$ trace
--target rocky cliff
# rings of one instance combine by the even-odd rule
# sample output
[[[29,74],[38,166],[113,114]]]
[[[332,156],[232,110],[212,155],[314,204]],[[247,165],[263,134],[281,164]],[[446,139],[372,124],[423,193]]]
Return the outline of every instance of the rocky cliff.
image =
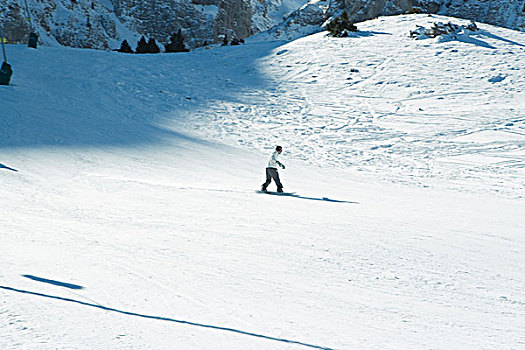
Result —
[[[160,43],[165,43],[171,34],[181,28],[190,47],[201,46],[206,43],[220,42],[225,34],[229,39],[238,38],[245,38],[255,33],[266,30],[282,21],[284,17],[306,2],[306,0],[37,0],[27,0],[27,11],[22,0],[5,0],[5,4],[0,5],[0,29],[3,25],[9,42],[26,42],[31,25],[40,36],[40,43],[50,45],[57,44],[74,47],[106,49],[118,47],[122,39],[127,39],[134,46],[140,35],[155,39]]]
[[[229,39],[246,37],[273,28],[270,32],[272,38],[288,39],[321,30],[323,22],[345,10],[353,21],[357,22],[380,16],[416,12],[428,12],[460,17],[525,31],[525,8],[523,1],[513,0],[304,0],[27,0],[27,11],[22,0],[4,0],[0,6],[0,27],[4,28],[9,42],[26,42],[31,25],[40,36],[41,44],[103,49],[117,48],[123,39],[127,39],[133,47],[140,35],[155,39],[161,44],[166,42],[170,34],[181,28],[190,47],[197,47],[207,43],[220,42],[225,34]]]
[[[425,13],[438,14],[467,19],[513,29],[525,31],[525,4],[518,0],[311,0],[294,12],[281,24],[271,29],[267,36],[282,39],[289,40],[302,35],[322,30],[322,25],[334,15],[338,15],[345,10],[353,22],[359,22],[380,16],[413,13]]]

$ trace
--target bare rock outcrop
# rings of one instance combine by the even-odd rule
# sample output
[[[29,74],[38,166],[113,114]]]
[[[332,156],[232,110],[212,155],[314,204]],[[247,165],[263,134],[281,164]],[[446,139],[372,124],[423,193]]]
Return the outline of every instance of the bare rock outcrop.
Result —
[[[269,33],[272,37],[288,40],[310,33],[321,31],[325,22],[334,16],[339,15],[342,11],[346,11],[351,21],[355,23],[381,16],[414,13],[423,13],[438,14],[467,19],[513,29],[525,31],[525,5],[517,1],[493,0],[330,0],[312,0],[295,11],[281,24],[271,29]]]
[[[322,30],[322,25],[330,18],[346,11],[351,21],[358,22],[380,16],[410,13],[435,13],[462,18],[525,31],[525,7],[521,1],[493,0],[266,0],[27,0],[32,24],[39,35],[41,44],[103,49],[114,49],[119,47],[122,40],[127,39],[133,47],[141,35],[165,44],[171,35],[181,29],[189,47],[194,48],[209,43],[221,42],[225,34],[229,40],[241,39],[272,28],[267,34],[272,38],[289,39]],[[0,10],[0,28],[4,27],[9,43],[27,42],[29,31],[28,16],[21,0],[3,0]]]

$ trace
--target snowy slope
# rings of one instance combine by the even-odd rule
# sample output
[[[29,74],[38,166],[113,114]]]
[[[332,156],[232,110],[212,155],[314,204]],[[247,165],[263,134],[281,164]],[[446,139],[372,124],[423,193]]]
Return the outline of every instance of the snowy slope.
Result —
[[[189,118],[189,128],[202,128],[200,124],[212,122],[220,125],[216,137],[251,148],[277,141],[287,144],[294,156],[323,167],[336,166],[356,172],[372,172],[388,181],[424,186],[436,186],[466,190],[498,192],[511,196],[524,197],[524,186],[525,76],[522,66],[525,55],[525,33],[482,25],[479,33],[460,36],[458,40],[440,38],[416,41],[407,37],[419,25],[429,27],[435,22],[468,24],[468,21],[438,16],[414,15],[382,18],[358,24],[360,32],[351,38],[334,39],[320,33],[285,44],[261,60],[261,70],[272,79],[269,89],[247,91],[239,101],[216,101],[224,113],[204,110],[197,121]],[[248,134],[239,128],[238,119],[250,127]]]
[[[482,33],[459,41],[413,40],[405,36],[427,17],[403,16],[377,19],[358,26],[365,32],[354,38],[335,39],[319,34],[289,43],[267,42],[171,55],[129,55],[98,51],[57,48],[30,49],[8,45],[9,60],[15,70],[11,86],[1,88],[0,182],[0,349],[378,349],[522,348],[525,316],[523,293],[524,277],[523,127],[523,34],[484,25]],[[263,180],[266,158],[276,142],[284,146],[282,179],[287,190],[298,192],[294,198],[254,193]],[[495,76],[505,77],[496,83],[488,80]]]

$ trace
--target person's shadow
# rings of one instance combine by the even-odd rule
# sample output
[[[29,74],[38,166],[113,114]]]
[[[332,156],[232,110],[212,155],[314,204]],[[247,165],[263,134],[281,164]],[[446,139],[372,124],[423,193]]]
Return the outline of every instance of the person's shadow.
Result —
[[[0,169],[4,169],[16,172],[18,172],[18,170],[12,168],[5,165],[1,163],[0,164]]]
[[[296,198],[310,200],[317,201],[321,201],[337,203],[359,204],[361,204],[358,202],[332,199],[327,197],[314,197],[304,196],[293,193],[287,193],[267,192],[257,191],[258,193],[262,193],[271,195]]]
[[[358,203],[360,202],[349,201],[332,199],[327,197],[319,197],[321,198],[315,197],[310,197],[293,194],[292,194],[288,196],[290,196],[296,198],[311,200],[318,201],[323,201],[337,203],[360,204]]]

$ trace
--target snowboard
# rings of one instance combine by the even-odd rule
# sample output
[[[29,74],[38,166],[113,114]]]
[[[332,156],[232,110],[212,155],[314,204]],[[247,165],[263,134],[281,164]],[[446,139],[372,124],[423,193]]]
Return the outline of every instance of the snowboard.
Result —
[[[294,195],[296,193],[294,192],[284,192],[268,191],[264,191],[258,190],[260,191],[256,191],[257,193],[273,195],[290,196]]]

